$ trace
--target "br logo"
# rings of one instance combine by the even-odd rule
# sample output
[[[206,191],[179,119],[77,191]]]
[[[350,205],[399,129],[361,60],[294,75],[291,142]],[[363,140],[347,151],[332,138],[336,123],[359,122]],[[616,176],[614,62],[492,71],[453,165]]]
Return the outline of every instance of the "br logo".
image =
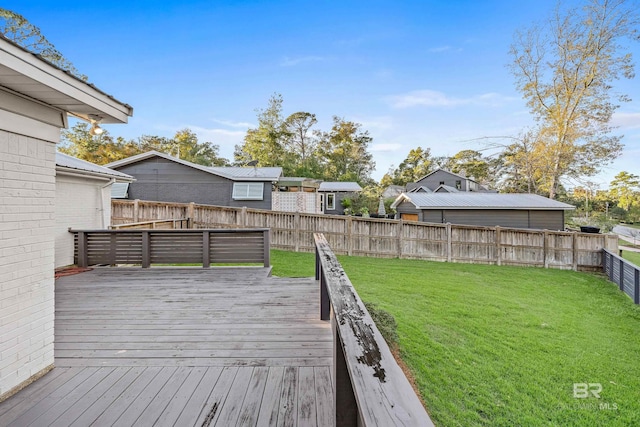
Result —
[[[602,391],[602,387],[601,383],[573,383],[573,398],[589,398],[591,394],[595,398],[599,399]]]

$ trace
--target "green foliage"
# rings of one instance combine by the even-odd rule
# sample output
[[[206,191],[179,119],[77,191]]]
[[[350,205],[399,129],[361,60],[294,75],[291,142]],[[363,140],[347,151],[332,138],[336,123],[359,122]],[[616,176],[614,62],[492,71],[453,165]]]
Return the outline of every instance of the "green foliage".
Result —
[[[397,322],[398,344],[401,356],[412,372],[435,425],[492,426],[515,426],[558,425],[567,426],[640,425],[640,414],[637,410],[637,391],[640,387],[640,365],[632,362],[640,351],[640,308],[601,275],[549,269],[428,262],[424,261],[338,256],[340,261],[362,299],[373,303],[391,314]],[[314,254],[273,251],[272,262],[274,275],[313,276]],[[574,399],[573,383],[602,383],[601,399]],[[599,410],[599,404],[617,405],[618,410]]]
[[[415,182],[435,169],[431,153],[429,148],[423,149],[421,146],[414,149],[411,149],[406,159],[402,161],[398,167],[389,171],[380,183],[385,187],[392,185],[399,185],[404,186],[408,183]]]
[[[0,33],[6,38],[33,53],[37,54],[43,59],[60,68],[70,73],[83,81],[87,81],[88,77],[78,72],[71,62],[64,57],[45,37],[40,31],[40,29],[32,24],[23,16],[4,8],[0,8]]]
[[[562,177],[593,176],[622,152],[621,136],[611,135],[610,119],[618,106],[615,102],[628,101],[627,97],[613,93],[612,83],[622,77],[631,78],[635,75],[631,53],[622,52],[620,41],[637,37],[638,13],[632,2],[621,0],[594,0],[583,7],[579,6],[566,10],[557,9],[546,26],[534,26],[527,30],[517,33],[510,51],[513,58],[511,69],[516,79],[516,87],[521,92],[538,124],[527,150],[521,153],[531,170],[527,171],[529,181],[535,176],[539,190],[555,199]]]

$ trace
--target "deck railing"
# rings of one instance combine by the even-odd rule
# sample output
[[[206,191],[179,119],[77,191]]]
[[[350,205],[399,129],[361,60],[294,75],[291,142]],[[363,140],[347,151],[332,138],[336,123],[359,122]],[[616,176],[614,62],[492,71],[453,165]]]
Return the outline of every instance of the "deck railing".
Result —
[[[226,263],[261,263],[267,268],[270,264],[270,229],[260,229],[200,229],[152,230],[148,229],[104,230],[70,230],[75,236],[75,263],[80,267],[102,264],[110,265],[123,264],[134,264],[147,268],[154,264],[200,264],[207,269],[211,264]]]
[[[608,275],[609,280],[617,284],[622,291],[632,298],[635,304],[640,304],[640,267],[603,248],[604,253],[603,258],[603,267],[604,273]]]
[[[316,279],[319,283],[321,300],[320,317],[324,320],[331,320],[334,337],[334,382],[336,426],[429,426],[433,425],[424,407],[401,369],[395,360],[389,348],[325,238],[323,234],[315,234],[316,260]]]

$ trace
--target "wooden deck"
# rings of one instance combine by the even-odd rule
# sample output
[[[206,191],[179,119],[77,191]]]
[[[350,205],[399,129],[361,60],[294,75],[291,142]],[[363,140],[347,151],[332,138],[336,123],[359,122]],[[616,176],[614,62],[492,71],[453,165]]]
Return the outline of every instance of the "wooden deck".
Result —
[[[330,371],[332,360],[332,336],[329,323],[319,320],[319,291],[313,279],[287,279],[268,277],[268,270],[261,268],[178,269],[174,268],[140,269],[104,268],[56,280],[55,370],[0,405],[0,426],[85,426],[89,425],[230,426],[278,425],[333,426],[333,392]]]

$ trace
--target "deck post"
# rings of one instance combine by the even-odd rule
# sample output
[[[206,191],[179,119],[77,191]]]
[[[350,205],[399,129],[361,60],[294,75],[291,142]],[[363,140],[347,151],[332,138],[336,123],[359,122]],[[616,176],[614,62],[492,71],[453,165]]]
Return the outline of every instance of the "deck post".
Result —
[[[142,268],[149,268],[151,264],[150,232],[146,230],[142,230]]]
[[[266,229],[263,231],[264,259],[264,267],[270,267],[270,229]]]
[[[329,320],[331,317],[330,313],[331,311],[331,306],[329,294],[327,287],[326,278],[324,270],[321,267],[319,272],[320,300],[320,320]]]
[[[209,230],[203,230],[202,251],[202,258],[203,268],[210,268],[211,261],[210,258],[210,240],[211,236]]]
[[[78,243],[78,267],[88,267],[88,258],[87,237],[85,231],[78,231],[78,235],[77,239]]]
[[[335,411],[335,426],[337,427],[362,425],[358,423],[358,411],[352,384],[348,370],[342,346],[342,342],[335,318],[332,318],[332,327],[334,338],[334,355],[333,359],[334,363],[333,371],[334,375]]]
[[[605,258],[607,259],[607,263],[609,271],[609,280],[613,282],[614,282],[613,260],[613,254],[609,253],[610,252],[605,252]]]

